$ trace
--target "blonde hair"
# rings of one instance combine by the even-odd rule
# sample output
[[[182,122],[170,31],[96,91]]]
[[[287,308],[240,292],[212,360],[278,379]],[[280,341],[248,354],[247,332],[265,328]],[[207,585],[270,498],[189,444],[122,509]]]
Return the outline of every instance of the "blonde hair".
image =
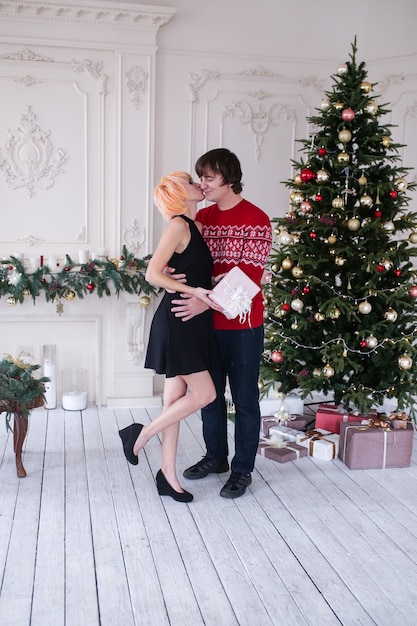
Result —
[[[154,200],[156,205],[165,219],[169,220],[172,216],[186,214],[187,208],[184,201],[191,199],[186,190],[187,186],[192,178],[188,173],[180,171],[175,171],[168,175],[162,177],[155,189],[154,194]]]

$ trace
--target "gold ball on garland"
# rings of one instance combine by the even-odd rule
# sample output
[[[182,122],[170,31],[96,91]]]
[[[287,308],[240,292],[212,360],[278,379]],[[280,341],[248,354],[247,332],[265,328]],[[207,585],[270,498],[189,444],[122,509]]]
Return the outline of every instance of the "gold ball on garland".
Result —
[[[287,258],[284,258],[281,264],[282,268],[285,270],[289,270],[293,267],[294,263],[289,257],[285,257]]]
[[[150,303],[151,302],[149,297],[145,295],[139,299],[139,304],[143,307],[148,307]]]
[[[365,315],[370,313],[372,310],[372,306],[367,300],[364,301],[360,303],[358,308],[360,313]]]
[[[319,377],[322,375],[322,370],[318,368],[314,368],[312,373],[314,377],[318,378]]]
[[[264,382],[262,381],[264,380],[258,380],[258,388],[261,393],[264,390],[265,386]]]
[[[111,258],[113,259],[110,259],[111,263],[113,263],[117,269],[119,265],[119,260],[115,258]]]
[[[279,267],[278,264],[274,264],[272,267],[273,272],[276,273],[279,271]]]
[[[350,155],[347,152],[343,151],[337,155],[337,159],[338,163],[342,164],[346,164],[349,163],[350,159]]]
[[[388,136],[383,136],[381,140],[381,144],[385,147],[387,148],[390,147],[391,143],[391,138]]]
[[[314,315],[314,317],[315,321],[320,322],[325,320],[326,318],[326,316],[321,312],[316,312]]]
[[[351,231],[355,231],[359,230],[361,223],[359,219],[354,217],[354,218],[349,219],[347,223],[347,228]]]
[[[397,312],[392,308],[391,307],[385,311],[384,314],[384,318],[389,322],[394,322],[397,320],[398,316]]]
[[[413,231],[409,236],[408,238],[411,243],[416,244],[417,242],[417,231]]]
[[[292,268],[292,275],[296,278],[301,278],[303,275],[303,271],[301,267],[300,266],[296,266]]]
[[[367,183],[367,177],[365,175],[361,175],[358,180],[358,181],[361,186],[365,186]]]
[[[68,301],[73,301],[76,297],[76,293],[72,290],[67,290],[64,294],[64,298]]]
[[[335,244],[337,240],[337,237],[334,235],[330,235],[327,239],[327,243],[331,245]]]
[[[17,301],[15,297],[13,296],[9,296],[6,301],[6,304],[11,307],[16,305],[17,303]]]
[[[367,81],[363,81],[360,86],[360,88],[362,92],[367,94],[371,92],[372,90],[372,85],[371,83]]]
[[[295,185],[301,185],[303,181],[302,180],[300,174],[301,173],[297,173],[294,178],[293,180]]]
[[[339,141],[343,143],[348,143],[352,138],[352,132],[347,129],[343,129],[339,132],[338,137]]]
[[[302,193],[300,192],[294,192],[290,194],[290,201],[294,204],[299,205],[304,199],[304,197]]]
[[[322,373],[326,378],[330,378],[333,377],[335,372],[334,369],[331,365],[327,364],[323,367]]]
[[[398,357],[398,364],[399,368],[403,370],[408,370],[412,368],[413,362],[412,358],[408,355],[404,354]]]
[[[30,297],[31,295],[31,293],[29,289],[27,288],[23,290],[23,296],[26,297]]]
[[[364,195],[360,197],[359,201],[361,206],[367,208],[368,208],[372,207],[373,203],[373,201],[371,197],[366,192]]]

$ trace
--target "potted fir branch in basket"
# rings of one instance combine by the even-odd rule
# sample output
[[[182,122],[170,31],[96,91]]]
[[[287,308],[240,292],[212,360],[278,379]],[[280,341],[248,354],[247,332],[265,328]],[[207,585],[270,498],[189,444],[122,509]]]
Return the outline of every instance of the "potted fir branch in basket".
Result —
[[[6,412],[6,428],[11,430],[10,419],[12,415],[18,414],[27,419],[31,409],[42,406],[44,402],[45,384],[50,379],[46,377],[33,378],[33,372],[39,369],[40,365],[26,364],[18,358],[8,355],[4,355],[3,360],[0,361],[0,412]]]

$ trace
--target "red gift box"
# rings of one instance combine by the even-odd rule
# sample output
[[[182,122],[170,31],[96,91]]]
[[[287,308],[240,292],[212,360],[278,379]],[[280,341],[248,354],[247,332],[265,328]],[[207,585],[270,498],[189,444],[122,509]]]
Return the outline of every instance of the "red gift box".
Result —
[[[350,469],[376,469],[410,467],[414,432],[412,425],[408,424],[406,429],[396,430],[356,424],[341,423],[339,457]]]
[[[355,414],[348,411],[345,411],[340,407],[336,405],[320,404],[316,412],[315,427],[319,428],[338,434],[340,433],[340,427],[341,423],[354,422],[358,423],[365,419],[376,419],[376,412],[372,412],[367,415]]]
[[[270,439],[262,438],[259,442],[257,451],[260,455],[278,462],[282,463],[302,457],[307,456],[307,449],[304,447],[292,442],[278,438],[274,438]]]
[[[299,415],[290,415],[287,419],[283,420],[280,418],[273,416],[266,416],[261,418],[261,430],[264,436],[270,436],[270,429],[275,426],[279,425],[284,426],[298,430],[302,431],[307,425],[307,419]]]

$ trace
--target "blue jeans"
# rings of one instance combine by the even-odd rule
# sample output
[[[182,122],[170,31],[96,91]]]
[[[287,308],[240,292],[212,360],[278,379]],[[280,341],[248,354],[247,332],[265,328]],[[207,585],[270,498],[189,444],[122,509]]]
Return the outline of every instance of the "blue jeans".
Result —
[[[247,474],[253,472],[259,439],[260,421],[259,394],[259,374],[261,355],[263,350],[264,332],[263,325],[254,329],[232,330],[216,330],[213,363],[210,371],[216,388],[217,399],[202,409],[203,432],[208,458],[221,460],[228,458],[227,427],[227,409],[225,397],[225,386],[228,377],[233,402],[235,407],[235,454],[231,462],[231,470]]]

